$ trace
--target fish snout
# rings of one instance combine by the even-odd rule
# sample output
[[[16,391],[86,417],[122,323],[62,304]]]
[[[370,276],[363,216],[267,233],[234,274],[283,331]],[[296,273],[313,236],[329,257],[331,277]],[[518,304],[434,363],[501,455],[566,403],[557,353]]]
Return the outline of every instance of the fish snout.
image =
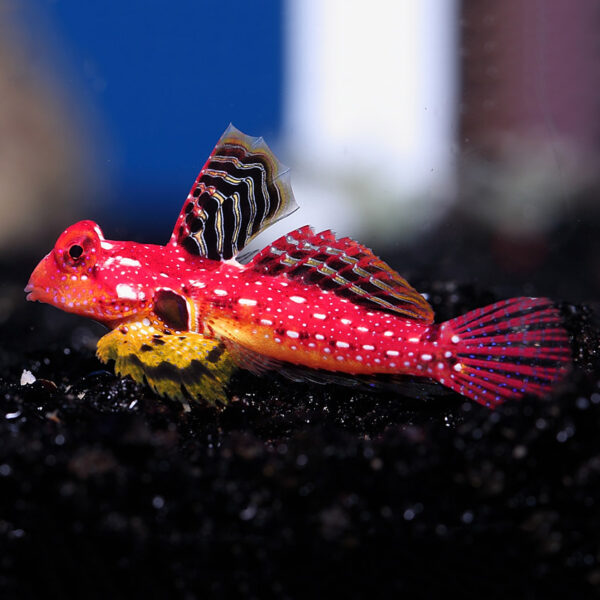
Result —
[[[27,293],[26,300],[31,301],[43,301],[44,292],[48,287],[48,272],[46,264],[48,260],[49,255],[46,255],[35,268],[31,275],[27,284],[24,289],[24,292]]]
[[[26,286],[25,285],[24,291],[27,295],[26,296],[26,301],[37,301],[39,298],[39,294],[35,284],[32,276]]]
[[[27,293],[26,300],[35,300],[32,296],[34,291],[34,285],[30,280],[24,289],[24,292]]]

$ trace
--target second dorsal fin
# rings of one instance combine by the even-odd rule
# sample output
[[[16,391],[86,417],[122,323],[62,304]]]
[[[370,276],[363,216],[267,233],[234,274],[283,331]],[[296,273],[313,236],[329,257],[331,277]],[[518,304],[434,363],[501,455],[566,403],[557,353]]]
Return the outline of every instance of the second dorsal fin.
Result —
[[[330,230],[316,234],[308,225],[281,237],[256,255],[250,264],[251,270],[270,275],[283,275],[307,284],[312,284],[374,310],[385,311],[408,318],[429,322],[433,321],[433,310],[426,300],[408,282],[365,247],[348,238],[337,239]]]
[[[198,176],[178,217],[170,242],[181,246],[192,254],[216,260],[229,259],[238,254],[249,241],[269,226],[293,212],[297,207],[289,181],[289,169],[280,163],[261,137],[249,137],[230,124],[220,139]]]

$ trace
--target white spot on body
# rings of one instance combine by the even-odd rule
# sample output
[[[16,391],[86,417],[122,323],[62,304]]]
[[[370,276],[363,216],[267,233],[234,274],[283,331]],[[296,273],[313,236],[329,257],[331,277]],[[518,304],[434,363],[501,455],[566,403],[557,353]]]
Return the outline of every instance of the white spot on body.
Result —
[[[128,284],[118,284],[116,287],[117,296],[122,299],[137,300],[138,296],[137,292]]]
[[[214,291],[215,295],[222,296],[226,296],[227,294],[228,293],[224,290],[220,289],[215,289]]]
[[[412,337],[407,340],[412,343],[417,343],[419,342],[419,338],[417,337]]]
[[[260,322],[262,324],[268,326],[272,325],[274,323],[271,320],[267,319],[261,319]]]
[[[323,340],[326,338],[321,334],[315,334],[315,339],[319,340]]]
[[[382,334],[387,337],[393,336],[393,332],[391,331],[386,331]]]
[[[424,361],[429,361],[433,358],[431,354],[430,354],[425,353],[421,355],[421,359]]]
[[[290,296],[290,300],[296,303],[300,304],[306,302],[306,300],[304,297],[298,296],[294,295],[296,296]]]
[[[240,298],[237,302],[241,305],[248,306],[254,306],[257,304],[257,300],[244,298]],[[215,290],[215,293],[217,293],[217,290]]]
[[[109,250],[113,248],[114,246],[114,245],[110,243],[105,241],[101,241],[101,247],[106,250]]]
[[[150,320],[148,318],[144,318],[142,321],[143,325],[147,327],[150,326]]]
[[[444,355],[446,358],[450,358],[452,356],[452,352],[448,351],[447,350],[444,354]]]
[[[389,350],[385,352],[388,356],[392,356],[394,357],[399,356],[399,352],[395,350]]]
[[[299,337],[299,333],[295,331],[289,330],[285,332],[288,336],[289,337],[295,339]]]
[[[349,348],[350,345],[348,343],[341,341],[337,341],[336,344],[337,347],[342,348]]]
[[[451,338],[452,343],[457,344],[460,340],[459,336],[455,334]]]
[[[363,332],[367,332],[369,331],[367,327],[361,326],[357,327],[357,330]]]
[[[325,320],[327,315],[319,313],[315,313],[314,312],[313,317],[320,320]]]
[[[138,260],[132,259],[125,257],[118,257],[118,260],[119,264],[123,266],[140,267],[142,266],[140,262]]]
[[[339,320],[342,322],[340,323],[347,325],[351,324],[351,320],[349,319],[343,318]]]
[[[362,346],[364,350],[371,351],[375,350],[375,347],[367,344]]]
[[[460,363],[456,363],[453,368],[454,368],[454,370],[458,372],[462,371],[462,365]]]

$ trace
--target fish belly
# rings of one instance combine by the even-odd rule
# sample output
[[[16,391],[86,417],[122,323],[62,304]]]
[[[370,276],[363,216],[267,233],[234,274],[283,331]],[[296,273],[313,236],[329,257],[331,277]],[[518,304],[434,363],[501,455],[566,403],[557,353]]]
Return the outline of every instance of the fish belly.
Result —
[[[432,342],[427,339],[433,326],[423,324],[382,312],[368,311],[343,299],[333,298],[327,305],[298,301],[270,304],[226,316],[222,314],[211,319],[210,327],[215,335],[231,342],[243,349],[268,358],[310,368],[354,374],[397,373],[420,374],[422,363],[433,360]],[[299,295],[293,296],[296,300],[305,297]]]

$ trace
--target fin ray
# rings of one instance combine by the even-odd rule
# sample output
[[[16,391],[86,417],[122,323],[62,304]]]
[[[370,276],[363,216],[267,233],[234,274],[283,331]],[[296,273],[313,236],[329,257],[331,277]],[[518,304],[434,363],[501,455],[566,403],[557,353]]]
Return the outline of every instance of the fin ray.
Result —
[[[568,336],[562,325],[562,318],[550,299],[521,297],[507,300],[473,311],[444,323],[440,329],[448,349],[455,357],[456,363],[450,376],[445,375],[442,383],[463,395],[484,405],[491,407],[510,399],[518,399],[526,394],[541,395],[549,393],[553,385],[565,375],[571,363],[571,354]]]

